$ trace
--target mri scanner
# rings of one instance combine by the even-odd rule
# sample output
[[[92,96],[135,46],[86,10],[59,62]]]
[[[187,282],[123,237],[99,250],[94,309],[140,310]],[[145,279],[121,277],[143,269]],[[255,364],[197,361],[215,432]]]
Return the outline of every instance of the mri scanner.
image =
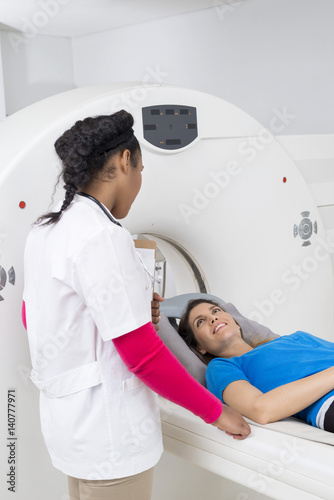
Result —
[[[36,218],[63,197],[62,183],[54,190],[60,168],[53,147],[56,138],[77,120],[89,116],[112,113],[126,108],[135,118],[135,133],[141,143],[144,167],[142,189],[123,224],[131,233],[157,242],[161,264],[168,267],[165,296],[193,292],[211,293],[235,304],[244,315],[269,327],[276,333],[285,334],[301,329],[333,341],[333,274],[331,258],[334,250],[313,193],[297,165],[273,134],[285,124],[286,117],[281,113],[274,114],[267,130],[243,111],[219,98],[196,91],[170,86],[119,83],[78,89],[54,96],[23,109],[0,124],[0,241],[1,395],[1,472],[0,495],[2,499],[12,498],[11,486],[19,500],[67,500],[65,479],[51,465],[41,437],[38,410],[38,392],[29,379],[31,369],[26,334],[21,323],[20,312],[23,283],[23,249],[27,234]],[[220,479],[223,483],[222,492],[206,491],[212,498],[334,499],[334,435],[292,419],[263,426],[252,423],[252,435],[244,441],[238,442],[179,407],[161,399],[161,415],[167,460],[158,470],[158,476],[174,474],[173,461],[181,460]],[[238,495],[228,493],[223,481],[237,483]],[[187,498],[175,491],[172,498]],[[200,498],[193,492],[188,498]]]

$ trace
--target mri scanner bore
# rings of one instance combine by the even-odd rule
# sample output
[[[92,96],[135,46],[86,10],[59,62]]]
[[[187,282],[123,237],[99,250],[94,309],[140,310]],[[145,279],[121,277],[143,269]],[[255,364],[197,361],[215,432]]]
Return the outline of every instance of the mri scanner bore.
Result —
[[[70,497],[74,500],[102,497],[149,499],[152,486],[152,469],[160,458],[162,446],[157,397],[152,390],[192,411],[206,422],[224,430],[236,439],[245,439],[250,432],[250,427],[237,411],[227,407],[222,411],[222,402],[199,384],[171,354],[156,333],[151,321],[150,301],[152,296],[152,283],[136,253],[131,235],[117,220],[126,217],[141,187],[143,168],[141,150],[133,131],[133,117],[124,110],[111,115],[88,118],[78,121],[55,142],[55,149],[62,162],[65,198],[55,210],[40,217],[27,238],[24,262],[25,268],[24,307],[32,365],[32,380],[41,391],[40,410],[42,431],[53,465],[68,476]],[[55,358],[46,360],[44,356],[50,337],[60,334],[71,339]],[[144,425],[148,429],[145,440],[137,438],[136,430]],[[102,462],[104,466],[103,474],[96,469]],[[153,302],[156,309],[159,298]]]

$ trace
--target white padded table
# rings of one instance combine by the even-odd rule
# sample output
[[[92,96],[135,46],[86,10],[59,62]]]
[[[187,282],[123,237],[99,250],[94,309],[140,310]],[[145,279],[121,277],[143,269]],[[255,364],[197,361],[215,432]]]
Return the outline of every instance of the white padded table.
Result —
[[[161,416],[165,450],[224,478],[231,480],[274,499],[314,500],[319,498],[333,500],[334,496],[334,434],[316,428],[292,418],[263,426],[248,420],[251,425],[251,435],[246,439],[241,441],[235,440],[215,427],[208,425],[188,411],[160,398]]]

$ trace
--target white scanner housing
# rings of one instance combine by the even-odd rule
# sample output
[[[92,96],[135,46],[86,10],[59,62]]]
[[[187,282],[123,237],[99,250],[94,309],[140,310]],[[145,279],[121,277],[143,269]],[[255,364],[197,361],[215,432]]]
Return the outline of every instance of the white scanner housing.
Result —
[[[64,193],[60,182],[52,200],[52,195],[60,170],[53,146],[56,139],[77,120],[100,114],[110,114],[120,109],[127,109],[135,118],[135,133],[142,147],[144,169],[142,188],[128,216],[122,223],[132,234],[140,234],[156,241],[172,272],[176,293],[208,292],[235,304],[243,314],[270,327],[277,334],[288,334],[299,329],[333,341],[333,272],[330,256],[332,252],[320,214],[309,188],[296,165],[273,135],[280,119],[279,114],[268,131],[246,113],[221,99],[195,91],[178,87],[129,83],[87,87],[60,94],[32,105],[6,119],[0,126],[0,243],[1,391],[3,404],[10,389],[15,389],[17,400],[17,500],[61,500],[67,491],[63,476],[52,468],[41,437],[38,410],[38,392],[29,379],[31,367],[26,336],[20,317],[23,283],[23,250],[26,237],[34,221],[62,198]],[[174,406],[168,416],[170,406],[162,404],[166,448],[174,453],[187,458],[219,475],[256,489],[247,479],[250,473],[263,474],[255,470],[257,457],[263,454],[263,461],[272,460],[274,455],[263,453],[260,447],[272,440],[275,451],[280,445],[282,432],[260,427],[244,443],[233,443],[230,438],[190,416]],[[321,465],[321,478],[303,478],[307,465],[282,464],[282,473],[274,478],[275,486],[266,492],[269,498],[315,498],[320,487],[324,498],[334,498],[333,478],[328,469],[333,453],[332,446],[310,440],[305,455]],[[0,485],[0,498],[12,498],[4,478]],[[1,470],[9,472],[8,456],[2,451]],[[2,422],[3,444],[8,439],[7,426]],[[298,439],[287,435],[285,439]]]

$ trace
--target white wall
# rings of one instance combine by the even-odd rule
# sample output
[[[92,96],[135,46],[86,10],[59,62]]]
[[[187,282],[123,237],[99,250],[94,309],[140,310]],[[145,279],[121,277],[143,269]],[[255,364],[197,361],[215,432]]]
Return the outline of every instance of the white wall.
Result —
[[[73,39],[57,37],[41,36],[37,31],[16,39],[6,31],[1,32],[2,52],[6,105],[8,115],[42,98],[79,86],[127,80],[138,81],[155,81],[193,88],[219,96],[235,104],[252,115],[265,127],[269,127],[271,118],[278,112],[286,115],[286,123],[279,134],[322,134],[334,132],[334,61],[332,50],[334,43],[332,24],[334,17],[334,2],[329,0],[238,0],[223,6],[219,0],[212,0],[213,8]]]
[[[333,22],[334,16],[334,2],[330,0],[255,0],[237,1],[223,7],[217,0],[210,9],[73,39],[74,72],[76,86],[99,83],[130,80],[141,81],[156,81],[193,88],[219,96],[235,104],[249,113],[267,127],[276,111],[287,114],[287,123],[280,133],[289,134],[313,134],[334,132],[334,60],[333,56],[334,38]]]
[[[6,107],[4,89],[4,80],[3,69],[1,53],[1,37],[0,39],[0,122],[4,120],[6,116]]]
[[[55,94],[74,88],[72,50],[71,39],[67,38],[36,35],[29,38],[21,34],[1,31],[1,44],[3,67],[6,108],[7,114],[11,114],[28,105]]]

